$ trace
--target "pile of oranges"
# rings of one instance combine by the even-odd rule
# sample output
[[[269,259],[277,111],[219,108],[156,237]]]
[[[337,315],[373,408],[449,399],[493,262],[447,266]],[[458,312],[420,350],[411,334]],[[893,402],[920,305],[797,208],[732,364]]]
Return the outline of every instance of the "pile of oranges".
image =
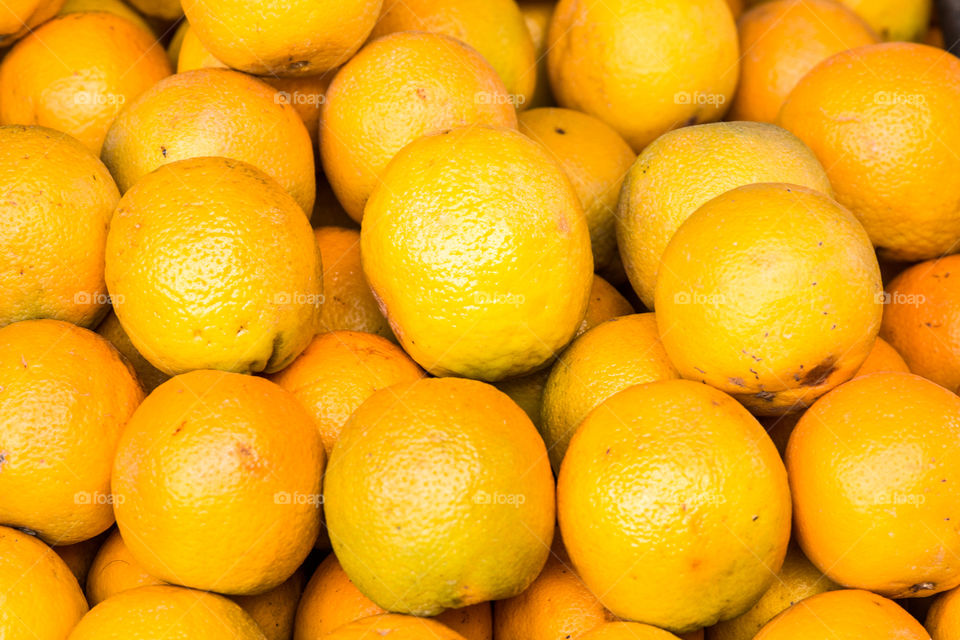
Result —
[[[372,640],[960,640],[960,60],[949,51],[930,0],[51,0],[0,2],[0,640]]]

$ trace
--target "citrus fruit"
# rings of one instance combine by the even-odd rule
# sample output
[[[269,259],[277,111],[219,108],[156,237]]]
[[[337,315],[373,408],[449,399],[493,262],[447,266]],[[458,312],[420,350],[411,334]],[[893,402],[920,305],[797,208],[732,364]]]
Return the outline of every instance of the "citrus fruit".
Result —
[[[176,69],[178,73],[182,73],[193,70],[207,68],[222,68],[226,69],[230,67],[218,59],[205,47],[196,34],[195,30],[189,27],[189,22],[185,21],[187,25],[182,38],[177,59]]]
[[[684,380],[667,380],[632,386],[604,401],[584,420],[570,442],[558,477],[558,517],[564,542],[582,581],[616,616],[684,633],[745,613],[770,586],[783,561],[790,534],[790,494],[783,465],[774,446],[756,419],[731,397],[706,385]]]
[[[332,552],[318,567],[305,588],[297,612],[294,640],[318,640],[346,624],[368,617],[388,613],[361,593],[351,581]],[[491,604],[484,602],[457,609],[449,609],[437,615],[434,619],[463,636],[467,640],[490,640],[492,635]]]
[[[0,65],[0,124],[36,124],[65,132],[77,138],[95,154],[99,155],[108,127],[122,108],[171,72],[166,55],[150,34],[129,20],[104,12],[84,12],[61,16],[42,25],[15,45]]]
[[[523,16],[515,0],[486,0],[482,2],[467,0],[384,0],[381,15],[371,35],[376,38],[395,32],[418,31],[443,34],[462,41],[480,53],[499,74],[509,95],[509,103],[521,109],[532,97],[536,83],[537,61],[533,40]]]
[[[588,228],[577,196],[561,169],[540,145],[511,130],[474,126],[421,138],[404,148],[391,163],[367,205],[360,239],[364,271],[402,347],[422,366],[434,375],[456,375],[492,380],[524,375],[544,365],[572,338],[582,320],[587,304],[593,273]]]
[[[293,636],[294,622],[298,604],[305,582],[305,577],[302,569],[298,569],[291,577],[273,589],[257,595],[234,596],[230,598],[239,605],[257,624],[268,640],[291,640]]]
[[[164,21],[172,21],[178,19],[183,15],[183,11],[180,0],[128,0],[132,6],[144,15]]]
[[[794,184],[759,184],[740,187],[715,198],[693,213],[674,235],[663,255],[655,292],[657,320],[663,346],[682,377],[705,382],[731,394],[759,415],[774,415],[808,406],[814,399],[854,375],[871,350],[880,325],[882,294],[878,264],[866,233],[851,213],[824,194]]]
[[[0,525],[0,589],[3,605],[0,609],[0,637],[13,639],[63,640],[87,610],[87,604],[76,579],[62,559],[46,545],[31,535]]]
[[[743,52],[739,85],[730,109],[729,119],[768,122],[775,122],[783,101],[801,78],[817,64],[836,53],[858,47],[876,43],[879,39],[868,24],[853,11],[833,0],[774,0],[750,9],[738,20],[740,47]]]
[[[332,453],[325,478],[325,504],[327,524],[334,551],[353,583],[380,607],[392,611],[434,616],[444,610],[517,595],[533,582],[546,560],[554,526],[554,486],[544,445],[527,416],[507,396],[483,382],[446,377],[398,384],[374,393],[349,418]]]
[[[736,86],[738,74],[738,50],[736,26],[725,0],[560,0],[555,9],[548,37],[548,64],[551,86],[560,105],[595,116],[613,127],[638,152],[664,132],[682,126],[719,120],[723,117]]]
[[[889,43],[866,46],[837,54],[821,63],[803,77],[785,101],[777,121],[804,141],[815,153],[827,171],[838,200],[859,218],[882,256],[899,260],[924,260],[957,250],[960,230],[960,185],[953,178],[960,169],[960,158],[954,151],[960,143],[960,122],[952,115],[960,96],[960,60],[933,47],[909,43]]]
[[[541,430],[555,472],[559,469],[570,439],[582,421],[594,408],[616,393],[631,386],[659,380],[679,378],[679,374],[668,358],[660,341],[656,318],[652,312],[615,318],[599,325],[576,339],[561,355],[552,369],[544,389],[541,411]]]
[[[250,163],[274,178],[297,202],[309,216],[315,197],[315,170],[311,140],[303,122],[292,106],[277,98],[275,89],[258,80],[235,71],[220,69],[200,69],[172,76],[158,83],[127,106],[111,125],[104,143],[102,158],[116,180],[121,192],[125,192],[147,174],[162,166],[179,160],[204,156],[221,156]]]
[[[785,182],[809,187],[830,195],[832,190],[824,170],[810,150],[793,135],[778,127],[763,123],[731,122],[686,127],[663,135],[644,149],[625,178],[616,220],[619,249],[631,285],[646,306],[652,310],[660,259],[674,233],[693,212],[715,197],[737,187],[761,182]]]
[[[765,626],[753,640],[790,640],[820,638],[828,638],[832,640],[863,640],[867,638],[889,640],[928,640],[929,636],[918,622],[896,603],[878,595],[860,590],[839,590],[815,595],[789,608]]]
[[[140,27],[149,35],[154,36],[153,28],[149,24],[138,12],[122,0],[66,0],[59,11],[59,15],[64,15],[72,13],[95,12],[107,12],[126,19]]]
[[[115,313],[111,311],[96,329],[97,333],[110,342],[113,346],[131,364],[144,391],[147,394],[171,377],[155,367],[139,353],[122,327]]]
[[[320,227],[315,230],[315,238],[320,251],[323,267],[323,283],[324,299],[319,324],[319,331],[334,331],[343,330],[367,332],[390,338],[392,334],[388,322],[381,312],[363,272],[360,251],[360,234],[357,230],[340,227]]]
[[[620,190],[625,176],[637,156],[616,131],[594,117],[573,110],[557,108],[545,108],[526,111],[519,116],[519,131],[543,145],[558,162],[570,180],[581,202],[590,232],[595,271],[604,271],[618,259],[616,244],[615,217]]]
[[[66,545],[89,539],[109,528],[114,519],[110,489],[111,467],[117,443],[126,422],[144,397],[131,368],[108,342],[92,332],[61,321],[35,320],[11,324],[0,331],[0,524],[28,528],[50,544]]]
[[[547,39],[549,27],[556,3],[554,0],[519,0],[518,5],[525,22],[533,43],[536,62],[536,78],[534,90],[523,106],[530,108],[544,107],[554,104],[553,96],[550,87],[547,63]]]
[[[515,128],[517,123],[514,109],[507,99],[506,89],[491,66],[473,49],[445,35],[413,32],[395,34],[372,42],[339,71],[327,91],[320,135],[320,150],[324,170],[340,202],[353,219],[361,221],[366,202],[381,179],[388,162],[406,145],[424,135],[463,125],[482,124]]]
[[[252,166],[239,161],[210,157],[185,160],[167,165],[143,178],[122,198],[111,223],[106,252],[106,280],[119,321],[138,351],[162,372],[173,374],[206,367],[241,372],[272,372],[283,368],[301,352],[313,337],[322,301],[322,272],[318,250],[309,223],[293,199],[273,180]]]
[[[120,592],[143,586],[168,584],[148,573],[134,557],[124,542],[118,530],[113,530],[101,546],[91,565],[87,578],[85,591],[88,603],[93,606]]]
[[[878,372],[899,372],[910,373],[910,369],[904,360],[896,350],[886,341],[878,336],[867,358],[858,370],[854,377],[865,375]]]
[[[87,574],[100,547],[107,536],[108,531],[89,539],[74,544],[51,547],[64,562],[76,578],[81,588],[86,582]]]
[[[117,449],[113,477],[118,527],[132,555],[149,574],[171,583],[236,595],[263,593],[288,579],[312,548],[320,524],[319,495],[325,455],[315,425],[293,395],[264,379],[217,371],[196,371],[173,378],[156,389],[129,421]]]
[[[44,22],[55,16],[63,4],[65,0],[7,0],[0,10],[0,47],[6,48]]]
[[[598,599],[583,583],[574,571],[561,539],[557,534],[546,564],[537,578],[527,589],[517,596],[494,603],[494,637],[498,640],[575,640],[588,631],[605,622],[616,620],[612,614],[604,608]]]
[[[407,615],[384,614],[372,616],[344,625],[325,637],[331,640],[361,640],[372,637],[383,638],[390,640],[421,640],[426,637],[435,640],[465,640],[461,635],[436,621]]]
[[[260,75],[283,76],[301,76],[318,74],[334,68],[349,60],[365,41],[377,19],[383,0],[294,0],[285,4],[282,11],[256,0],[182,0],[183,10],[200,39],[216,58],[236,69]]]
[[[902,357],[913,372],[955,391],[960,385],[960,286],[957,282],[960,271],[960,256],[950,256],[937,260],[932,260],[913,266],[902,272],[887,285],[881,334]]]
[[[838,0],[849,7],[863,17],[884,40],[896,41],[909,40],[919,40],[925,33],[929,24],[933,7],[933,0],[914,0],[906,3],[896,0]]]
[[[581,636],[585,640],[678,640],[678,637],[662,629],[641,623],[618,621],[614,621],[601,624]]]
[[[839,585],[824,576],[803,554],[797,546],[790,544],[782,567],[772,585],[750,609],[740,616],[717,624],[707,631],[707,640],[753,640],[754,636],[776,615],[804,599],[823,592],[839,589]]]
[[[843,586],[866,589],[890,597],[922,597],[951,589],[960,583],[960,534],[952,522],[960,484],[957,461],[960,454],[960,397],[913,374],[890,372],[859,377],[829,393],[807,410],[791,434],[786,459],[794,501],[795,535],[808,558],[831,579]]]
[[[138,587],[115,595],[91,609],[69,635],[68,640],[103,640],[109,638],[124,638],[130,640],[150,640],[158,638],[203,638],[207,640],[264,640],[265,637],[251,617],[236,604],[221,595],[166,585]]]
[[[53,318],[88,327],[96,324],[105,311],[108,303],[103,271],[104,250],[109,220],[119,200],[119,193],[109,173],[96,156],[68,135],[44,127],[0,126],[0,212],[0,287],[4,292],[0,305],[0,326],[27,319]]]
[[[337,331],[319,334],[298,358],[286,368],[271,376],[271,380],[294,395],[313,416],[328,455],[330,454],[344,424],[353,412],[376,391],[394,384],[416,380],[424,376],[424,372],[398,347],[384,338],[372,334],[349,331]]]
[[[960,595],[960,591],[956,588],[937,597],[927,614],[924,624],[933,640],[950,640],[960,635]]]

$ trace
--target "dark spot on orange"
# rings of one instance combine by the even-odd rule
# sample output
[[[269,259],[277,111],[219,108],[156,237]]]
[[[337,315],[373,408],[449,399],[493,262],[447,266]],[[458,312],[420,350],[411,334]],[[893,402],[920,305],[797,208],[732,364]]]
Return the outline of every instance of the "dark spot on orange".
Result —
[[[165,146],[161,145],[160,149],[161,149],[162,156],[165,158],[167,157],[167,150]]]
[[[754,395],[759,400],[771,401],[775,398],[775,394],[768,391],[762,390]]]
[[[758,515],[755,515],[752,517],[752,521],[757,521],[759,517]]]
[[[921,591],[930,591],[935,590],[936,584],[932,582],[923,582],[912,585],[909,589],[913,593],[917,593]]]
[[[566,234],[570,232],[570,227],[565,215],[559,213],[556,217],[556,223],[558,228],[561,233]]]
[[[801,381],[802,386],[818,386],[824,383],[832,373],[836,371],[836,359],[833,357],[829,357],[812,369],[806,372]]]
[[[418,87],[416,90],[417,97],[422,100],[426,100],[427,96],[426,91],[422,87]]]
[[[746,385],[745,384],[743,378],[739,377],[729,377],[728,379],[730,383],[736,386],[742,387]]]
[[[182,431],[186,424],[186,421],[182,421],[176,428],[173,433],[173,435],[177,435]]]
[[[699,568],[702,564],[702,560],[698,558],[697,558],[690,560],[690,565],[691,569],[695,570]]]
[[[555,129],[556,133],[560,134],[561,135],[565,135],[565,130],[559,127],[556,127]]]

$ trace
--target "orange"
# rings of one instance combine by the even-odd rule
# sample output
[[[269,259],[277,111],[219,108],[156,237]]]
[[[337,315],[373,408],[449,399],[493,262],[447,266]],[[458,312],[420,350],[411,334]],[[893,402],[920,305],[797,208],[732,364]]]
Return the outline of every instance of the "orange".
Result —
[[[856,373],[854,377],[865,375],[878,372],[899,372],[910,373],[910,370],[906,363],[899,353],[886,341],[878,336],[868,356]],[[887,312],[883,314],[886,316]]]
[[[0,524],[29,529],[50,544],[65,545],[84,541],[106,530],[114,522],[113,499],[110,490],[111,467],[121,430],[144,396],[131,368],[108,342],[92,332],[61,321],[35,320],[12,324],[0,330],[0,474]]]
[[[537,64],[534,43],[526,22],[515,0],[487,0],[480,2],[469,0],[384,0],[381,15],[372,33],[374,38],[396,32],[417,31],[443,34],[464,42],[482,55],[499,74],[510,97],[510,103],[520,109],[531,100],[537,79]]]
[[[307,214],[312,210],[315,194],[315,170],[310,136],[296,111],[277,96],[273,88],[247,75],[224,69],[200,69],[172,76],[160,82],[128,105],[112,124],[105,140],[102,159],[116,179],[121,192],[125,192],[144,176],[161,166],[183,159],[205,156],[222,156],[250,163],[274,178],[297,202]]]
[[[185,27],[179,49],[176,66],[177,73],[182,73],[193,70],[205,68],[220,68],[229,69],[228,65],[216,58],[201,42],[194,29],[190,28],[188,20],[183,22],[188,26]]]
[[[156,389],[128,422],[116,452],[113,479],[118,527],[132,555],[149,574],[171,583],[236,595],[263,593],[288,579],[305,558],[317,537],[320,521],[320,488],[325,456],[314,422],[292,394],[261,378],[215,371],[196,371],[173,378]]]
[[[361,593],[350,580],[334,554],[330,554],[318,567],[306,586],[297,611],[294,640],[318,640],[346,624],[368,617],[388,613]],[[467,640],[492,640],[491,604],[484,602],[459,609],[449,609],[437,615],[434,619],[463,636]]]
[[[616,131],[594,117],[570,109],[542,108],[523,112],[519,117],[520,132],[543,145],[558,162],[570,180],[581,202],[590,232],[595,270],[603,272],[611,267],[618,258],[616,243],[615,214],[623,180],[636,158],[632,150]]]
[[[728,395],[703,384],[681,380],[667,380],[632,386],[606,400],[586,417],[573,437],[560,470],[557,493],[559,521],[565,545],[584,584],[618,617],[658,626],[676,632],[692,631],[745,613],[770,586],[783,561],[790,534],[790,497],[785,470],[774,446],[757,420]]]
[[[784,563],[773,584],[749,610],[740,616],[717,624],[707,631],[707,640],[753,640],[754,636],[773,618],[781,612],[807,598],[823,592],[839,589],[839,585],[824,576],[803,554],[796,545],[790,544]]]
[[[543,147],[514,131],[476,126],[420,138],[403,149],[390,164],[366,208],[361,235],[361,252],[365,274],[401,345],[426,370],[436,375],[455,375],[494,381],[526,374],[546,364],[571,339],[584,317],[591,286],[593,269],[588,227],[576,194],[565,175]]]
[[[831,195],[832,190],[825,171],[811,151],[793,135],[778,127],[764,123],[731,122],[686,127],[665,134],[645,148],[625,178],[617,216],[617,233],[620,252],[626,273],[633,288],[646,306],[652,310],[660,261],[668,243],[682,223],[701,206],[725,192],[744,185],[766,182],[783,182],[801,185]]]
[[[789,640],[823,638],[834,640],[863,640],[867,638],[881,640],[928,640],[929,636],[918,622],[894,602],[878,595],[860,590],[840,590],[820,594],[802,601],[784,612],[764,627],[754,640]]]
[[[960,397],[913,374],[890,372],[859,377],[826,395],[805,412],[790,437],[786,458],[794,500],[795,536],[808,558],[830,578],[843,586],[866,589],[892,598],[925,597],[960,585],[960,533],[953,523],[960,484]]]
[[[960,143],[960,122],[953,116],[960,97],[960,61],[942,50],[919,44],[893,43],[866,46],[838,54],[817,65],[799,82],[784,103],[778,122],[808,144],[826,169],[839,201],[851,210],[864,225],[881,256],[899,260],[924,260],[957,250],[960,237],[960,184],[953,179],[960,170],[960,157],[954,151]]]
[[[0,65],[0,124],[36,124],[63,131],[77,138],[98,156],[109,126],[121,109],[171,72],[166,55],[151,35],[130,21],[113,14],[101,12],[84,12],[61,16],[45,24],[16,44]]]
[[[145,570],[140,562],[136,560],[123,540],[118,530],[114,530],[106,539],[94,559],[87,576],[85,594],[90,605],[94,606],[116,594],[136,587],[168,584],[162,580],[151,575]]]
[[[678,637],[664,630],[649,625],[632,622],[615,621],[617,622],[607,622],[598,626],[581,636],[584,640],[678,640]]]
[[[293,636],[294,623],[298,604],[305,582],[305,578],[303,569],[298,569],[291,577],[272,590],[256,595],[234,596],[231,599],[238,604],[257,624],[268,640],[291,640]]]
[[[392,611],[434,616],[444,610],[517,595],[533,582],[546,561],[554,526],[554,486],[544,445],[526,414],[501,392],[482,382],[446,377],[402,383],[376,392],[357,409],[344,427],[328,463],[324,491],[327,525],[334,551],[353,583],[380,607]]]
[[[357,408],[376,391],[401,382],[411,382],[424,376],[424,372],[398,347],[384,338],[372,334],[349,331],[335,331],[318,335],[298,358],[286,368],[271,376],[271,380],[294,395],[313,416],[328,456],[332,451],[343,425]]]
[[[360,252],[360,234],[358,230],[328,226],[315,229],[315,237],[322,258],[324,299],[319,324],[319,331],[334,331],[343,330],[368,332],[391,339],[392,335],[388,322],[382,313],[363,273]]]
[[[406,145],[424,135],[463,125],[482,124],[516,128],[517,119],[503,84],[491,66],[473,49],[447,36],[417,32],[394,34],[371,43],[338,72],[327,91],[320,135],[320,150],[324,170],[340,202],[353,219],[361,221],[366,202],[381,179],[388,162]]]
[[[0,9],[0,47],[6,48],[44,22],[55,16],[63,4],[65,0],[7,0]]]
[[[494,635],[497,640],[575,640],[602,623],[615,620],[614,616],[602,606],[599,600],[583,583],[573,570],[567,553],[558,534],[555,539],[547,562],[537,579],[523,592],[517,596],[494,603]]]
[[[155,35],[153,29],[140,13],[122,0],[66,0],[59,11],[59,15],[64,15],[72,13],[91,12],[99,11],[111,13],[126,19],[140,27],[151,36]]]
[[[525,22],[533,43],[536,62],[536,80],[533,92],[523,106],[530,108],[544,107],[555,104],[550,86],[547,62],[548,45],[547,41],[549,27],[556,4],[554,0],[519,0],[518,5]]]
[[[111,311],[96,329],[97,333],[111,343],[132,366],[144,392],[148,394],[159,385],[169,379],[170,376],[156,368],[145,358],[137,350],[121,325],[115,313]]]
[[[570,440],[585,417],[604,400],[633,385],[680,377],[664,350],[660,340],[656,318],[652,312],[615,318],[603,323],[579,337],[561,355],[552,369],[544,389],[541,410],[541,431],[548,449],[554,470],[558,471]]]
[[[951,640],[960,634],[960,603],[960,589],[954,589],[937,597],[927,614],[924,625],[926,629],[932,637],[932,640]]]
[[[774,122],[786,97],[801,78],[818,63],[837,53],[857,47],[876,43],[878,39],[867,23],[855,13],[834,0],[774,0],[752,8],[738,20],[740,47],[743,52],[739,85],[730,109],[729,119]]]
[[[96,606],[84,617],[69,636],[68,640],[103,640],[107,638],[123,638],[129,640],[150,640],[156,638],[202,638],[206,640],[264,640],[265,637],[251,617],[236,604],[219,595],[172,586],[145,586],[119,593]]]
[[[885,296],[886,305],[880,333],[903,358],[911,371],[955,391],[960,385],[960,289],[957,277],[960,272],[960,256],[949,256],[941,259],[929,261],[913,266],[902,272],[887,285]]]
[[[53,318],[88,327],[95,325],[103,315],[109,302],[104,281],[103,264],[108,222],[119,200],[119,193],[109,173],[98,158],[72,137],[49,129],[17,126],[0,126],[0,271],[0,287],[4,292],[0,305],[0,326],[26,319]]]
[[[372,637],[390,640],[422,640],[426,638],[433,640],[465,640],[464,637],[436,621],[407,615],[386,614],[367,617],[343,626],[324,637],[330,640],[363,640]]]
[[[99,549],[107,536],[109,531],[81,542],[70,545],[56,546],[52,548],[66,564],[81,586],[85,585],[88,572]]]
[[[106,281],[121,325],[138,351],[163,373],[174,374],[207,367],[239,372],[274,372],[286,366],[304,349],[314,335],[322,301],[322,267],[312,231],[304,213],[276,182],[254,167],[234,160],[207,157],[181,161],[165,166],[142,179],[123,197],[112,221],[106,248]]]
[[[687,219],[669,242],[662,259],[655,292],[657,320],[664,348],[683,378],[703,381],[731,394],[759,415],[774,415],[803,408],[825,392],[853,376],[869,354],[879,329],[882,303],[879,267],[866,233],[851,213],[824,194],[794,184],[754,184],[734,189],[708,202]]]
[[[62,559],[47,546],[32,536],[4,526],[0,526],[0,599],[4,603],[0,610],[0,637],[13,639],[64,640],[88,608],[76,579]]]
[[[933,0],[913,0],[909,2],[903,2],[899,0],[839,0],[845,5],[849,7],[863,17],[884,40],[896,41],[905,40],[919,40],[925,32],[929,24],[934,4]]]
[[[128,0],[132,6],[145,15],[163,21],[174,21],[181,17],[183,13],[180,0]]]
[[[548,62],[551,86],[560,106],[588,113],[609,124],[638,152],[662,133],[678,127],[721,119],[729,106],[737,81],[739,63],[736,27],[726,0],[559,0],[549,31]]]
[[[383,0],[294,0],[285,4],[282,11],[256,0],[182,0],[183,9],[196,34],[213,55],[233,68],[255,74],[285,77],[313,75],[332,69],[348,61],[361,46],[376,22]]]

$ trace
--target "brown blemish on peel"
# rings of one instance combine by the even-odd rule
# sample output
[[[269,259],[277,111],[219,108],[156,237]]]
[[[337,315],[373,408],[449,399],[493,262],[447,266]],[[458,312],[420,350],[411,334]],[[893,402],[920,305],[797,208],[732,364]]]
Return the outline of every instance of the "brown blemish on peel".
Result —
[[[833,357],[829,357],[812,369],[806,372],[801,381],[802,386],[818,386],[822,384],[828,379],[830,375],[836,371],[836,359]]]

